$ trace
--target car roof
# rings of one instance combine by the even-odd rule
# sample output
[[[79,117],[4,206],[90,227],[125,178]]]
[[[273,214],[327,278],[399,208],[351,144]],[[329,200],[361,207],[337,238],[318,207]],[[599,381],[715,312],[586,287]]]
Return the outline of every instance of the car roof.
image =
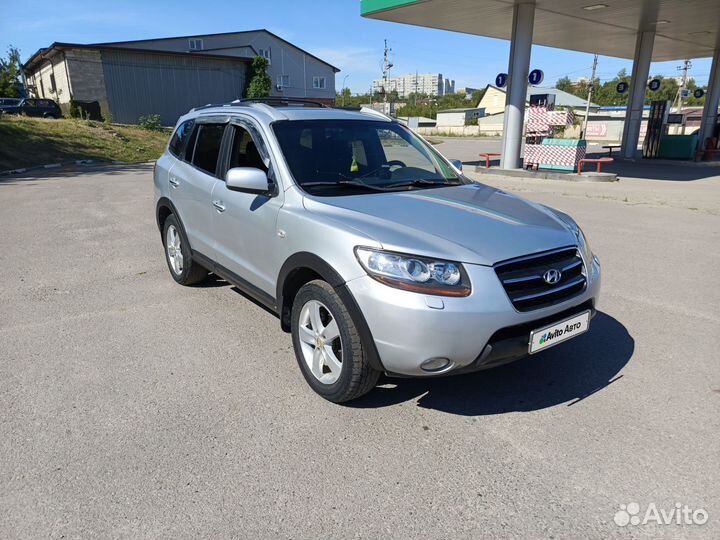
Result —
[[[245,102],[234,102],[229,104],[211,105],[195,108],[179,119],[179,122],[204,116],[232,115],[236,114],[250,116],[260,122],[267,123],[283,120],[371,120],[393,122],[391,118],[373,109],[365,108],[350,110],[330,107],[302,106],[274,107],[265,103]]]

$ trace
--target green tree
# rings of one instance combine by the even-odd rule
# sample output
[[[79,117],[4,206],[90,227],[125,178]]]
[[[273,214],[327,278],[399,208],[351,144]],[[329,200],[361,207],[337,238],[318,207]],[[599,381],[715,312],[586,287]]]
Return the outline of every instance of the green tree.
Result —
[[[486,89],[480,89],[482,90],[477,90],[474,92],[472,94],[471,102],[473,107],[477,107],[484,96]]]
[[[662,100],[668,100],[672,102],[675,98],[677,94],[679,86],[677,82],[674,78],[667,78],[660,75],[657,75],[651,78],[660,80],[661,84],[660,88],[656,92],[648,91],[646,93],[646,102]]]
[[[345,88],[342,92],[336,92],[336,105],[342,106],[344,96],[345,100],[345,107],[351,107],[356,108],[362,105],[368,105],[371,101],[371,97],[369,93],[352,95],[349,88]],[[377,96],[372,101],[377,101]]]
[[[569,93],[573,93],[574,88],[572,82],[569,77],[565,76],[557,81],[555,85],[556,89],[564,91]]]
[[[20,97],[21,79],[21,71],[20,54],[17,48],[10,46],[7,52],[7,58],[0,58],[0,97]]]
[[[350,101],[352,96],[350,88],[345,87],[347,88],[343,88],[341,92],[337,93],[335,103],[336,101],[336,105],[345,106],[345,107],[349,106]]]
[[[687,88],[690,92],[690,96],[684,100],[684,104],[688,106],[700,106],[704,105],[705,100],[705,96],[698,98],[694,97],[694,92],[699,88],[703,88],[706,92],[708,87],[698,87],[694,79],[690,78],[687,83]]]
[[[256,56],[253,60],[249,72],[248,83],[246,93],[246,97],[251,98],[261,98],[270,96],[272,83],[267,71],[268,63],[267,59],[261,56]]]

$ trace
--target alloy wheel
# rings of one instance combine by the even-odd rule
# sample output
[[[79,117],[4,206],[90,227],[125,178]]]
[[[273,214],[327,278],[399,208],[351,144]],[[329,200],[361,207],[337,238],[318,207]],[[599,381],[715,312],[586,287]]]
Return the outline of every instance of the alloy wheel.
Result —
[[[328,308],[322,303],[316,300],[310,300],[304,304],[300,312],[298,330],[304,360],[313,376],[323,384],[334,384],[341,374],[342,366],[342,342],[337,322]]]
[[[170,225],[167,230],[166,237],[166,247],[168,259],[173,272],[179,276],[183,270],[183,258],[181,246],[181,240],[179,232],[174,225]]]

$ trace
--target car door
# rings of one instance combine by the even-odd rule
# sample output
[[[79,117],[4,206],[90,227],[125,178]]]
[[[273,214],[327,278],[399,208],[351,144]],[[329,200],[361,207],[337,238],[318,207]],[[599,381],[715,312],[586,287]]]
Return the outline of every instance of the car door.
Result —
[[[201,118],[196,120],[186,146],[183,159],[175,162],[168,171],[169,197],[175,206],[186,233],[191,248],[206,257],[215,260],[215,241],[213,237],[213,227],[214,211],[211,195],[217,181],[220,150],[227,121],[214,118]]]
[[[224,181],[216,184],[212,197],[215,205],[214,234],[216,242],[216,261],[225,268],[245,281],[274,297],[276,280],[281,264],[277,244],[281,239],[277,230],[277,218],[284,201],[284,193],[277,180],[268,147],[261,133],[251,120],[234,118],[229,125],[225,157],[224,172],[234,167],[254,167],[266,171],[276,188],[267,194],[255,194],[228,189]]]
[[[25,99],[22,104],[21,109],[22,114],[33,117],[37,115],[37,99]]]

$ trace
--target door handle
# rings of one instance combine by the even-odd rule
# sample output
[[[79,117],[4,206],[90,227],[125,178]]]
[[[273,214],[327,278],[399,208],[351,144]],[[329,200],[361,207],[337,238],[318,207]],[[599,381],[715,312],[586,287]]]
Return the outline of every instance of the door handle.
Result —
[[[177,188],[180,184],[180,182],[174,177],[170,177],[169,179],[169,183],[173,188]]]
[[[221,200],[214,200],[213,202],[212,200],[212,205],[216,208],[218,212],[224,212],[226,208],[222,202]]]

